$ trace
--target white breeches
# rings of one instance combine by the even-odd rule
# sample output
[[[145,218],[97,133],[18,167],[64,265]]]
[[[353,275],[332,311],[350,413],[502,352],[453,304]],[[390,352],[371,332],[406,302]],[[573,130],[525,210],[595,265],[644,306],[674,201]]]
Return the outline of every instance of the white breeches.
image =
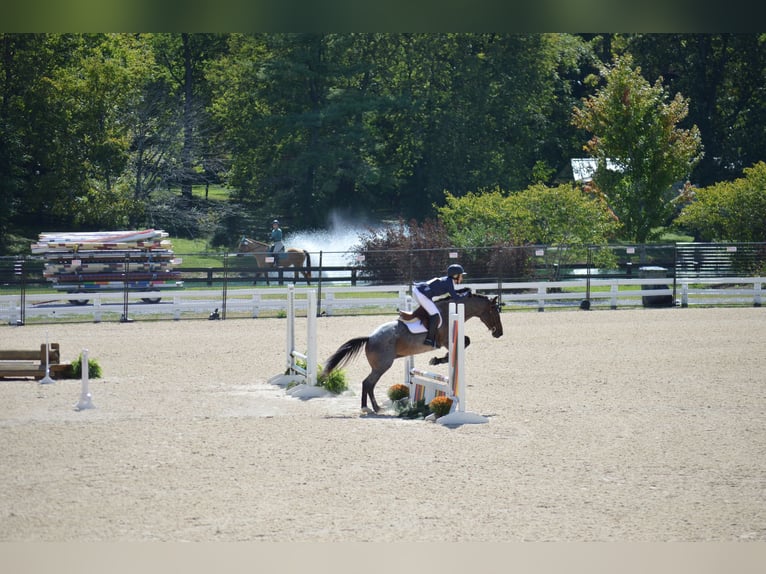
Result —
[[[429,315],[436,315],[440,317],[439,321],[441,322],[441,318],[438,310],[434,302],[429,298],[423,294],[417,288],[413,288],[413,293],[416,299],[421,306],[427,311]]]

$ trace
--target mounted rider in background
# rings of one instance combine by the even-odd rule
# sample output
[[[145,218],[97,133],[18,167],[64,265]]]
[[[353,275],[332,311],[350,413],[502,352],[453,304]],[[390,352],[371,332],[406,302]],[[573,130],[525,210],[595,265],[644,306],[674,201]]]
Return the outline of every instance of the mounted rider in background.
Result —
[[[279,221],[275,219],[272,223],[272,229],[269,237],[271,244],[269,252],[274,254],[274,266],[276,266],[278,261],[279,253],[283,252],[285,249],[283,241],[283,233],[280,227]]]
[[[429,314],[428,332],[424,344],[436,347],[435,336],[440,323],[440,314],[432,299],[448,294],[453,298],[465,297],[471,293],[467,290],[456,291],[455,286],[462,283],[465,272],[462,266],[458,264],[453,264],[448,267],[446,276],[433,278],[429,281],[417,283],[413,286],[413,293],[418,302]]]

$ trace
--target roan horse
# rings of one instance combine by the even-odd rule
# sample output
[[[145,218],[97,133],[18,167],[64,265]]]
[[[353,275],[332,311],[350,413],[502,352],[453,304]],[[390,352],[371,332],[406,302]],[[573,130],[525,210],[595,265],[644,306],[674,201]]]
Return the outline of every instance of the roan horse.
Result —
[[[424,343],[426,333],[412,333],[402,320],[383,323],[369,336],[350,339],[339,347],[326,362],[321,376],[325,376],[353,359],[364,347],[367,360],[371,368],[371,373],[363,380],[362,387],[361,409],[367,411],[368,396],[375,413],[380,409],[374,395],[374,388],[379,379],[392,365],[395,359],[434,350],[431,346]],[[478,316],[495,338],[502,337],[503,329],[497,297],[492,298],[479,294],[472,294],[456,299],[444,299],[436,303],[437,309],[443,319],[437,332],[436,341],[437,348],[446,347],[448,343],[448,302],[464,303],[465,321]],[[434,357],[428,362],[433,365],[445,363],[448,359],[448,354],[441,358]],[[470,339],[465,335],[465,348],[470,344]]]
[[[296,268],[294,277],[298,278],[298,272],[297,268],[310,267],[311,263],[310,253],[304,249],[289,248],[282,252],[278,253],[273,253],[269,251],[270,246],[266,243],[251,239],[247,237],[242,237],[238,248],[240,253],[251,253],[255,258],[259,268],[271,267],[273,264],[265,262],[267,257],[274,257],[276,262],[276,266],[285,268],[292,266]],[[311,273],[310,268],[302,272],[307,281],[310,285]],[[269,283],[268,272],[261,271],[256,276],[266,275],[267,284]]]

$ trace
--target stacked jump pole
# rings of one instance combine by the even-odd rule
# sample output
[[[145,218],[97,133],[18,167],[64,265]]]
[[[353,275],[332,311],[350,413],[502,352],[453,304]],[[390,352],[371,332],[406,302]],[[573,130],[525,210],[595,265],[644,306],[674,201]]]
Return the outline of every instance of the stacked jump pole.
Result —
[[[288,286],[287,303],[285,373],[273,376],[269,379],[269,383],[280,385],[289,385],[293,383],[303,384],[312,387],[316,386],[317,380],[317,299],[316,292],[312,289],[305,290],[307,298],[307,325],[306,352],[300,351],[296,348],[296,313],[295,286],[292,284]]]
[[[410,402],[416,403],[422,400],[428,402],[437,396],[446,396],[452,400],[451,412],[435,420],[441,424],[450,425],[487,423],[488,419],[483,416],[466,411],[465,361],[464,312],[464,304],[449,303],[448,316],[448,362],[449,368],[447,376],[415,368],[413,355],[406,358],[406,379],[410,392]]]

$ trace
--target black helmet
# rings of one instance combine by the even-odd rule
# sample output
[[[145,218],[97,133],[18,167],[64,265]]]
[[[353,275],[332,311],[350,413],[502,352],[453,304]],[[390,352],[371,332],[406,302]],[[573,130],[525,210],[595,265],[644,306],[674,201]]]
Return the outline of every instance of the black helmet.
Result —
[[[454,264],[449,266],[447,271],[447,275],[451,277],[458,275],[465,274],[465,272],[462,266],[458,264]]]

